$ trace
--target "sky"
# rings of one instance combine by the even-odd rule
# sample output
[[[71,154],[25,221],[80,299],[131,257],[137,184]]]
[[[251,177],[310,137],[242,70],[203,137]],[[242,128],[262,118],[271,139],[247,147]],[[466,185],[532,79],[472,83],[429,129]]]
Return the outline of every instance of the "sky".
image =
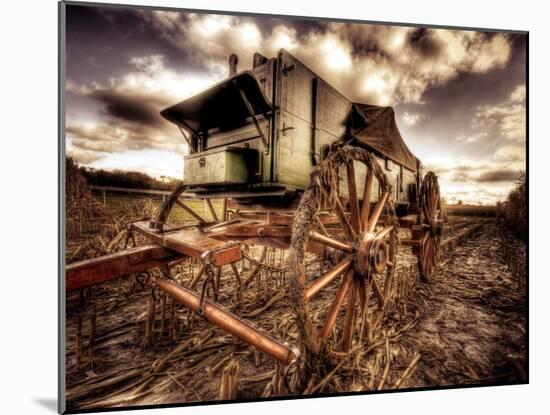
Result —
[[[442,193],[448,202],[491,204],[504,199],[526,167],[526,35],[517,34],[319,21],[301,19],[239,16],[68,5],[67,9],[66,114],[66,153],[82,165],[96,168],[140,171],[156,176],[183,177],[182,157],[187,151],[183,138],[175,126],[159,116],[161,110],[199,92],[228,75],[228,58],[231,53],[239,55],[239,70],[251,68],[254,51],[273,58],[281,47],[293,54],[352,101],[393,107],[400,132],[408,146],[427,168],[438,173]]]

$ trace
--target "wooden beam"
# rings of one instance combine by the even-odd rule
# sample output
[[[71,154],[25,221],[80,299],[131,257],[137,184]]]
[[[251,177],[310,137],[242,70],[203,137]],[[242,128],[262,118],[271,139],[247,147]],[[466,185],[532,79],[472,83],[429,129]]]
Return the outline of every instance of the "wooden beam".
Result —
[[[240,246],[236,245],[229,245],[225,242],[210,237],[199,230],[195,229],[177,229],[172,231],[160,232],[150,228],[148,221],[141,221],[132,223],[132,228],[141,233],[151,240],[158,244],[187,256],[198,258],[207,252],[212,252],[212,261],[216,266],[220,266],[235,262],[242,258],[241,253]]]
[[[166,248],[158,245],[147,245],[126,250],[113,254],[87,260],[77,262],[67,265],[66,270],[66,291],[70,292],[90,287],[118,277],[125,276],[130,274],[149,270],[167,263],[180,261],[186,258],[185,256]]]
[[[292,235],[292,230],[291,226],[277,226],[262,224],[252,224],[248,225],[230,225],[225,228],[225,236],[229,238],[234,237],[248,238],[251,237],[288,237]]]

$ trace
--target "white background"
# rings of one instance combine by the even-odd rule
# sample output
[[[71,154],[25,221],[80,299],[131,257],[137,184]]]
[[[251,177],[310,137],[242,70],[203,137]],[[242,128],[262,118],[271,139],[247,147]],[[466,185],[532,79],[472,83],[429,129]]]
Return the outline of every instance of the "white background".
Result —
[[[0,412],[34,414],[56,412],[57,372],[57,5],[55,0],[3,1],[0,23],[1,36],[0,61],[0,162],[2,190],[0,204],[0,275],[1,281],[0,312]],[[530,30],[530,118],[530,281],[530,385],[332,398],[141,411],[145,413],[211,414],[223,412],[228,415],[261,412],[267,414],[295,412],[314,413],[381,413],[464,414],[485,412],[509,414],[547,412],[549,405],[548,309],[549,277],[546,266],[550,254],[546,242],[548,230],[549,155],[548,110],[550,69],[548,60],[550,15],[542,2],[518,2],[457,0],[453,2],[406,0],[369,1],[337,0],[324,3],[291,0],[249,1],[244,0],[152,1],[141,0],[140,4],[358,19],[526,30]]]

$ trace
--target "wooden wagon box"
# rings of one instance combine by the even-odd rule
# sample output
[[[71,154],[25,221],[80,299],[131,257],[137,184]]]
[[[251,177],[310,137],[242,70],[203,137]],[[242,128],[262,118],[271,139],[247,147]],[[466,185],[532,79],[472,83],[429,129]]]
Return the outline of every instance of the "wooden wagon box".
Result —
[[[184,160],[184,181],[199,195],[224,195],[230,197],[285,194],[291,197],[301,192],[309,184],[311,171],[326,155],[331,144],[336,141],[347,140],[372,152],[384,170],[392,187],[393,198],[397,205],[415,203],[420,179],[420,163],[407,147],[399,133],[392,108],[353,103],[287,51],[281,49],[275,58],[268,59],[258,54],[254,54],[254,67],[249,71],[243,71],[180,103],[162,111],[164,117],[179,126],[189,143],[190,153]],[[363,177],[360,170],[358,176]]]

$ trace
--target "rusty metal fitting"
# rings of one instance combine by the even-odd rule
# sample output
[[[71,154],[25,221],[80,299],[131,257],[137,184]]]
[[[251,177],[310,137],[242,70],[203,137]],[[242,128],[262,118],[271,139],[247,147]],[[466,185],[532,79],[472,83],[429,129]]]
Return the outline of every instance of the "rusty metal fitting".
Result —
[[[370,232],[361,234],[354,245],[357,252],[354,265],[355,270],[361,275],[368,277],[371,273],[371,271],[378,273],[382,272],[386,266],[388,259],[388,244],[381,238],[376,237],[376,234]]]
[[[150,219],[149,224],[150,229],[153,229],[161,232],[163,231],[164,223],[165,222],[155,220],[151,220]]]

